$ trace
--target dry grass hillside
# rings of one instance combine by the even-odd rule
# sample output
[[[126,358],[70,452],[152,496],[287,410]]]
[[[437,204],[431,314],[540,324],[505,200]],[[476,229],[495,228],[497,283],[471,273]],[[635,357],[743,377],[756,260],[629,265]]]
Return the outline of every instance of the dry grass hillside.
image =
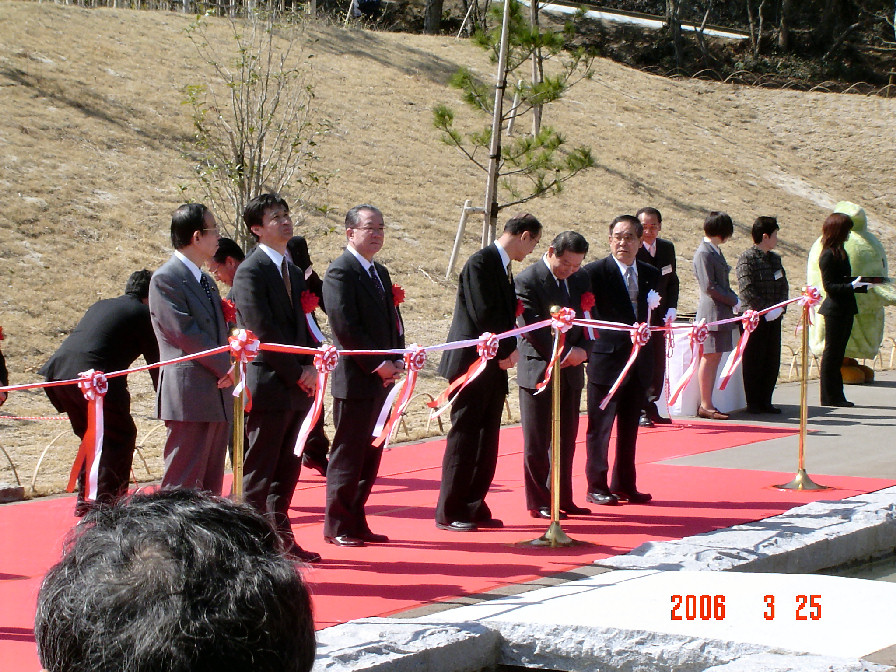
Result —
[[[184,34],[191,17],[175,14],[71,8],[48,4],[1,2],[0,9],[0,269],[3,285],[0,320],[8,339],[3,344],[14,383],[36,382],[38,369],[95,300],[119,295],[131,270],[159,266],[169,254],[168,225],[174,206],[200,194],[183,151],[192,130],[181,90],[210,76]],[[780,250],[793,288],[805,280],[805,256],[832,204],[844,198],[862,204],[893,261],[896,257],[896,190],[893,185],[893,158],[896,154],[896,99],[758,89],[692,80],[668,80],[599,60],[593,81],[581,83],[547,112],[547,122],[564,129],[572,145],[591,145],[599,166],[569,184],[563,195],[525,206],[547,225],[540,253],[559,231],[575,227],[593,242],[591,258],[606,254],[606,223],[614,216],[650,204],[663,210],[665,235],[676,243],[684,278],[681,310],[694,310],[697,291],[688,283],[690,258],[699,238],[706,210],[727,209],[739,227],[725,250],[730,262],[749,245],[748,227],[757,214],[777,214],[782,224]],[[373,32],[323,25],[309,28],[318,110],[332,125],[319,147],[323,167],[334,175],[321,199],[334,215],[307,214],[301,225],[320,271],[341,251],[340,214],[359,201],[376,203],[385,213],[389,230],[381,259],[408,294],[404,308],[409,342],[432,343],[444,340],[454,300],[454,280],[443,280],[462,202],[482,200],[483,176],[439,141],[430,121],[435,103],[452,103],[462,118],[472,118],[445,81],[462,64],[488,79],[493,71],[484,51],[451,38]],[[65,422],[1,420],[0,439],[27,486],[41,451],[59,434],[37,481],[37,493],[59,492],[76,446]],[[134,409],[151,475],[159,476],[162,432],[157,430],[148,375],[133,376]],[[4,415],[39,416],[53,413],[41,392],[14,393],[2,410]],[[477,249],[479,221],[466,236],[463,257]],[[412,436],[424,434],[422,414],[417,410],[407,423]],[[434,393],[440,386],[431,369],[421,387]],[[0,481],[14,480],[6,463],[0,465]],[[212,27],[227,41],[226,22]],[[147,477],[138,459],[137,476]]]

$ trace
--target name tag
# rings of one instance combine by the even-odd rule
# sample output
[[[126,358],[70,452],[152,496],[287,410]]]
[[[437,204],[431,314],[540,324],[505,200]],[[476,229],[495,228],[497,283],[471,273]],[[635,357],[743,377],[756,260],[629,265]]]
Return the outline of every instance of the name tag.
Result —
[[[784,273],[783,270],[779,270],[775,272],[774,277],[775,280],[779,280],[784,277]]]
[[[665,265],[661,270],[661,275],[665,275],[673,273],[673,269],[672,265]]]

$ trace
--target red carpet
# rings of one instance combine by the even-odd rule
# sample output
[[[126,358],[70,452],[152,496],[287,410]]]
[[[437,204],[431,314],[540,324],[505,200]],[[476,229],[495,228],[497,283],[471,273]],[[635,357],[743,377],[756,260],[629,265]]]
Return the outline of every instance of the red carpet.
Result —
[[[786,474],[766,472],[659,465],[657,461],[766,440],[793,433],[790,429],[696,422],[642,431],[639,442],[639,488],[655,495],[652,504],[602,507],[593,515],[563,521],[563,528],[570,537],[588,544],[564,549],[526,548],[514,544],[543,535],[547,523],[527,517],[522,490],[521,431],[517,426],[503,430],[498,472],[488,500],[493,513],[505,521],[505,529],[460,534],[436,529],[433,520],[444,440],[395,447],[385,455],[368,509],[373,530],[391,536],[392,544],[350,549],[324,545],[322,534],[324,479],[305,473],[295,495],[292,519],[300,545],[320,552],[325,560],[305,573],[314,595],[315,618],[319,629],[365,616],[385,616],[427,603],[525,581],[591,563],[594,559],[624,553],[646,541],[673,539],[772,516],[813,500],[838,499],[894,485],[891,480],[826,476],[819,480],[838,489],[816,492],[777,491],[770,486],[790,480],[796,470]],[[74,522],[71,496],[0,506],[0,659],[4,672],[33,672],[39,668],[33,638],[34,603],[41,576],[59,556],[63,537]],[[578,504],[585,505],[584,450],[581,441],[577,456],[575,485]],[[584,417],[580,437],[584,440]]]

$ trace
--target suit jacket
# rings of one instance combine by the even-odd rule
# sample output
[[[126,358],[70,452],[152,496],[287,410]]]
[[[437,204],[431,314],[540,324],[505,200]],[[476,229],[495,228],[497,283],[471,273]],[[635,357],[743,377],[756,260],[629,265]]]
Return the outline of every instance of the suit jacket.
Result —
[[[216,283],[205,273],[213,297],[211,303],[203,288],[179,258],[173,256],[153,274],[149,291],[149,307],[161,359],[168,360],[227,344],[227,328]],[[233,407],[231,388],[217,389],[217,381],[227,373],[230,367],[230,355],[226,352],[161,367],[157,401],[158,417],[164,420],[202,422],[222,422],[231,420]]]
[[[833,249],[823,249],[819,257],[819,268],[821,273],[822,283],[826,296],[819,309],[819,313],[826,316],[841,315],[855,315],[858,311],[855,295],[856,291],[865,291],[864,287],[857,290],[850,284],[854,279],[852,275],[851,265],[848,256],[844,253],[842,257],[835,255]]]
[[[323,281],[323,294],[328,310],[329,324],[337,344],[343,350],[378,350],[403,348],[405,343],[403,325],[398,307],[394,305],[391,277],[383,264],[373,263],[385,291],[385,301],[381,298],[373,280],[352,253],[348,249],[329,266]],[[400,355],[367,355],[363,356],[341,356],[332,376],[331,393],[337,399],[372,399],[383,391],[382,379],[375,371],[384,361],[401,359]]]
[[[669,307],[677,309],[679,296],[679,278],[677,274],[677,265],[674,244],[668,240],[656,238],[656,256],[651,256],[647,249],[642,245],[637,252],[637,259],[653,266],[660,271],[660,279],[656,290],[661,296],[660,306],[653,312],[651,322],[655,325],[661,325]]]
[[[585,266],[595,298],[595,306],[592,312],[592,318],[601,320],[628,324],[643,323],[647,318],[647,293],[656,288],[661,274],[654,266],[636,260],[638,287],[637,316],[633,310],[625,283],[614,257],[610,255]],[[612,385],[625,365],[631,353],[632,343],[629,332],[612,330],[601,330],[597,339],[593,341],[587,367],[589,381],[601,385]],[[653,367],[653,357],[648,347],[642,349],[629,376],[634,373],[645,388],[649,386]]]
[[[550,309],[554,306],[575,308],[576,318],[585,318],[581,306],[581,296],[591,288],[587,273],[580,270],[569,277],[566,282],[570,298],[568,302],[564,300],[560,287],[543,259],[538,260],[515,277],[516,294],[523,303],[523,314],[517,319],[520,326],[550,319]],[[547,327],[523,334],[519,343],[520,355],[517,367],[517,378],[519,386],[528,389],[534,389],[542,380],[553,349],[553,331]],[[574,326],[566,332],[561,359],[574,347],[589,348],[590,344],[582,327]],[[562,381],[580,390],[584,385],[584,366],[561,368]]]
[[[704,241],[696,250],[693,261],[693,265],[699,288],[699,297],[696,315],[697,320],[704,319],[708,322],[723,320],[733,317],[733,308],[737,302],[738,298],[735,292],[730,288],[729,279],[730,267],[723,256],[714,250],[708,242]],[[736,328],[736,323],[730,323],[726,325],[709,327],[710,332],[722,329],[732,329]]]
[[[257,250],[241,263],[234,276],[233,293],[238,326],[251,330],[261,342],[311,347],[318,346],[310,335],[301,304],[301,294],[306,288],[301,271],[292,263],[287,263],[292,300],[287,293],[280,270],[263,250]],[[297,410],[307,407],[307,395],[297,386],[303,366],[312,362],[313,356],[261,351],[247,368],[247,382],[253,401],[260,410]]]
[[[492,244],[474,253],[468,260],[460,273],[454,313],[447,338],[448,342],[477,338],[486,332],[498,334],[513,329],[515,325],[517,301],[513,285],[510,281],[502,263],[501,257],[496,245]],[[439,374],[449,380],[453,380],[465,372],[478,355],[474,346],[444,352],[439,365]],[[509,356],[517,347],[516,338],[505,338],[500,341],[497,356],[488,362],[490,367],[498,367],[498,361]]]
[[[149,308],[134,295],[126,294],[119,297],[98,301],[89,308],[76,327],[39,371],[48,380],[65,380],[77,378],[81,372],[92,368],[106,373],[127,369],[141,354],[149,365],[159,361],[159,350],[151,321]],[[109,378],[110,390],[126,388],[126,377]],[[158,387],[158,369],[151,369],[150,373],[154,386]]]

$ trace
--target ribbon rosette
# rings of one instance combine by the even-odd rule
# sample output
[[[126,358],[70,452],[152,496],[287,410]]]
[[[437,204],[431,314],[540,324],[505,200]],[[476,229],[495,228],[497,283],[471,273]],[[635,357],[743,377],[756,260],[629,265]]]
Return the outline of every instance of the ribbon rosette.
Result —
[[[318,376],[313,403],[301,425],[294,449],[294,454],[299,457],[303,454],[307,439],[320,416],[323,406],[323,398],[329,374],[335,369],[339,357],[337,349],[331,345],[323,345],[314,356],[313,363],[318,372]]]
[[[393,284],[392,289],[393,305],[395,308],[395,316],[398,335],[403,335],[404,332],[402,320],[401,320],[397,309],[405,300],[405,291],[399,284]]]
[[[802,289],[802,294],[798,302],[803,308],[805,315],[805,323],[809,324],[813,324],[813,318],[816,307],[822,302],[822,296],[820,290],[813,286],[807,286]],[[801,321],[797,328],[797,332],[804,327]]]
[[[246,365],[256,357],[260,346],[260,342],[251,330],[243,329],[236,329],[228,338],[231,356],[234,363],[229,372],[233,372],[235,366],[239,366],[239,381],[232,393],[234,397],[238,397],[245,389],[247,398],[244,409],[247,413],[252,408],[252,402],[246,382]]]
[[[760,313],[753,310],[748,310],[744,312],[741,320],[744,330],[733,353],[728,359],[720,377],[719,389],[724,390],[737,367],[742,359],[745,348],[751,334],[757,327],[761,319]]]
[[[628,360],[611,388],[603,400],[601,401],[600,408],[605,409],[625,378],[635,361],[641,348],[649,342],[651,333],[649,323],[635,323],[630,330],[630,335],[633,345],[631,353]]]
[[[412,352],[405,354],[404,361],[407,374],[406,378],[392,389],[384,404],[372,434],[375,438],[371,444],[375,447],[388,447],[398,422],[405,412],[412,397],[419,373],[425,366],[427,356],[424,348],[416,344],[412,344],[410,348]]]
[[[596,304],[595,297],[592,292],[588,291],[583,293],[581,296],[581,308],[583,312],[584,318],[589,320],[592,319],[590,311]],[[591,327],[586,327],[586,332],[589,339],[594,340],[597,338],[595,330]]]
[[[225,321],[230,324],[235,324],[237,321],[237,314],[234,302],[231,299],[221,298],[221,305],[222,311]]]
[[[73,492],[79,474],[83,468],[86,475],[85,492],[87,501],[95,501],[97,494],[98,468],[101,457],[104,432],[103,401],[108,389],[108,382],[104,372],[91,370],[79,373],[80,378],[77,384],[88,403],[88,426],[71,470],[67,491]]]
[[[322,344],[325,340],[313,316],[314,311],[319,307],[319,299],[317,295],[308,290],[304,290],[300,296],[302,310],[305,315],[306,323],[311,334],[316,340],[317,344]]]
[[[478,377],[484,370],[488,361],[496,356],[498,350],[499,340],[495,334],[487,332],[480,336],[476,346],[479,357],[473,362],[465,373],[456,379],[440,394],[438,398],[427,404],[432,410],[429,418],[434,419],[442,414],[449,408],[454,399],[467,385]]]
[[[647,320],[648,325],[651,321],[651,312],[660,306],[661,300],[661,295],[653,289],[648,291],[646,299],[648,311]]]
[[[552,314],[551,327],[554,331],[554,337],[551,360],[549,361],[545,370],[544,379],[536,385],[536,395],[544,390],[550,382],[555,364],[563,350],[565,343],[565,335],[572,326],[572,321],[576,318],[574,310],[568,307],[563,307]]]
[[[674,404],[682,390],[687,386],[696,370],[699,362],[703,355],[703,351],[704,343],[708,336],[709,331],[704,318],[692,325],[689,337],[691,352],[691,360],[689,366],[671,392],[669,402],[670,406]]]

